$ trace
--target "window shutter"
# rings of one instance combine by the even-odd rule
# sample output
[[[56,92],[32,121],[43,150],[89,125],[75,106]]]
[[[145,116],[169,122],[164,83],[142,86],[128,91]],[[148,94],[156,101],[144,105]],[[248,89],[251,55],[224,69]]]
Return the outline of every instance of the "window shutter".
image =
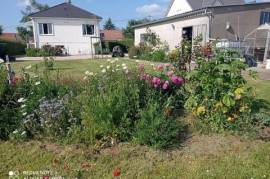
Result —
[[[39,22],[39,33],[42,34],[43,34],[43,24],[40,24]]]

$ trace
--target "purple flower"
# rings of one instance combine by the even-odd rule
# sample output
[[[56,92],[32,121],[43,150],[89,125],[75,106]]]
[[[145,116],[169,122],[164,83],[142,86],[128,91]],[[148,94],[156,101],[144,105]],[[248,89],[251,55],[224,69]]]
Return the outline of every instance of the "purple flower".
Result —
[[[169,81],[165,81],[162,87],[165,91],[166,90],[169,88]]]
[[[155,88],[157,88],[161,85],[161,81],[160,78],[156,77],[155,76],[152,80],[152,82]]]
[[[172,77],[174,73],[173,71],[168,71],[167,74],[167,76]]]
[[[183,84],[184,83],[184,79],[181,77],[179,77],[175,75],[174,74],[171,78],[172,82],[176,85],[178,86]]]

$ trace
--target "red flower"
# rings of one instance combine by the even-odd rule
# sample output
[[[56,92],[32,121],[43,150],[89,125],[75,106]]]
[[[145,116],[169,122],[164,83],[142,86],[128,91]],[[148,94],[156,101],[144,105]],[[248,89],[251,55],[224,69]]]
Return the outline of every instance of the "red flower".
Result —
[[[119,177],[121,174],[121,173],[120,169],[115,169],[113,172],[113,176],[115,177]]]
[[[43,179],[49,179],[49,176],[43,176]]]

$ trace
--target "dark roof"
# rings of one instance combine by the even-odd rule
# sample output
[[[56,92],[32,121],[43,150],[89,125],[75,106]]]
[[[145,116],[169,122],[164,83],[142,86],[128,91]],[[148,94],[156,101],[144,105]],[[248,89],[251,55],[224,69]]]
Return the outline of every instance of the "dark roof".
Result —
[[[191,11],[185,13],[179,14],[173,16],[167,17],[160,19],[156,20],[146,23],[133,26],[133,28],[137,28],[152,25],[162,23],[172,20],[178,19],[189,18],[193,18],[198,16],[202,16],[208,14],[210,9],[210,13],[211,11],[212,10],[225,8],[232,7],[246,7],[264,5],[270,5],[270,2],[262,2],[260,3],[252,3],[236,5],[218,6],[207,7]]]
[[[245,4],[245,1],[243,0],[187,0],[187,1],[190,5],[193,10],[195,10],[208,7],[215,6],[219,6],[217,5],[221,6],[236,5],[240,5]],[[168,14],[170,9],[172,6],[175,0],[171,0],[169,7],[166,14]]]
[[[101,17],[96,15],[92,13],[75,6],[70,3],[64,3],[57,5],[45,10],[34,13],[28,16],[31,17],[49,17],[70,18],[77,18],[96,19],[102,19]]]

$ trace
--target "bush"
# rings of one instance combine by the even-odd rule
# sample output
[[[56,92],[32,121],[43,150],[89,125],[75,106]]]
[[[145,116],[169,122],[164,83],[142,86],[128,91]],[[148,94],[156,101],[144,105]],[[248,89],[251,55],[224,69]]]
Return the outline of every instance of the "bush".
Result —
[[[129,49],[133,46],[134,42],[132,39],[122,39],[124,40],[114,41],[110,41],[102,42],[101,45],[102,43],[102,48],[103,54],[112,53],[114,47],[116,46],[120,46],[122,50],[124,53],[128,53]],[[94,44],[95,52],[97,54],[101,54],[100,44],[99,42]]]
[[[141,110],[140,115],[140,120],[137,121],[136,127],[135,140],[137,143],[151,146],[155,148],[166,148],[170,146],[175,145],[179,142],[179,136],[180,132],[183,128],[179,125],[175,119],[166,117],[164,113],[160,112],[162,109],[157,103],[153,102],[149,102],[147,106],[147,108]]]
[[[41,49],[37,48],[30,48],[26,49],[26,55],[29,57],[46,57],[55,56],[59,56],[63,55],[63,52],[61,47],[54,47],[50,45],[43,45]]]
[[[0,49],[0,52],[4,54],[2,55],[8,55],[13,56],[20,55],[24,55],[26,51],[26,45],[18,42],[6,41],[0,40],[0,43],[2,43],[5,45],[1,45],[0,48],[3,48],[2,50]]]
[[[240,131],[249,125],[252,125],[252,121],[250,121],[250,115],[252,111],[252,105],[254,101],[254,93],[251,88],[246,86],[246,81],[242,75],[241,72],[246,69],[246,65],[237,59],[230,58],[233,53],[229,52],[220,52],[212,59],[208,61],[203,59],[198,61],[198,68],[188,74],[188,82],[189,99],[186,102],[186,108],[192,111],[194,115],[198,118],[212,130],[216,132],[220,132],[227,130]]]
[[[8,85],[7,78],[7,74],[2,64],[0,64],[0,139],[4,139],[4,140],[8,139],[9,135],[20,125],[19,117],[21,116],[19,110],[19,106],[17,103],[16,98],[14,94],[14,89]]]
[[[40,57],[41,56],[41,52],[40,49],[36,48],[27,48],[26,51],[26,56],[31,57]]]

